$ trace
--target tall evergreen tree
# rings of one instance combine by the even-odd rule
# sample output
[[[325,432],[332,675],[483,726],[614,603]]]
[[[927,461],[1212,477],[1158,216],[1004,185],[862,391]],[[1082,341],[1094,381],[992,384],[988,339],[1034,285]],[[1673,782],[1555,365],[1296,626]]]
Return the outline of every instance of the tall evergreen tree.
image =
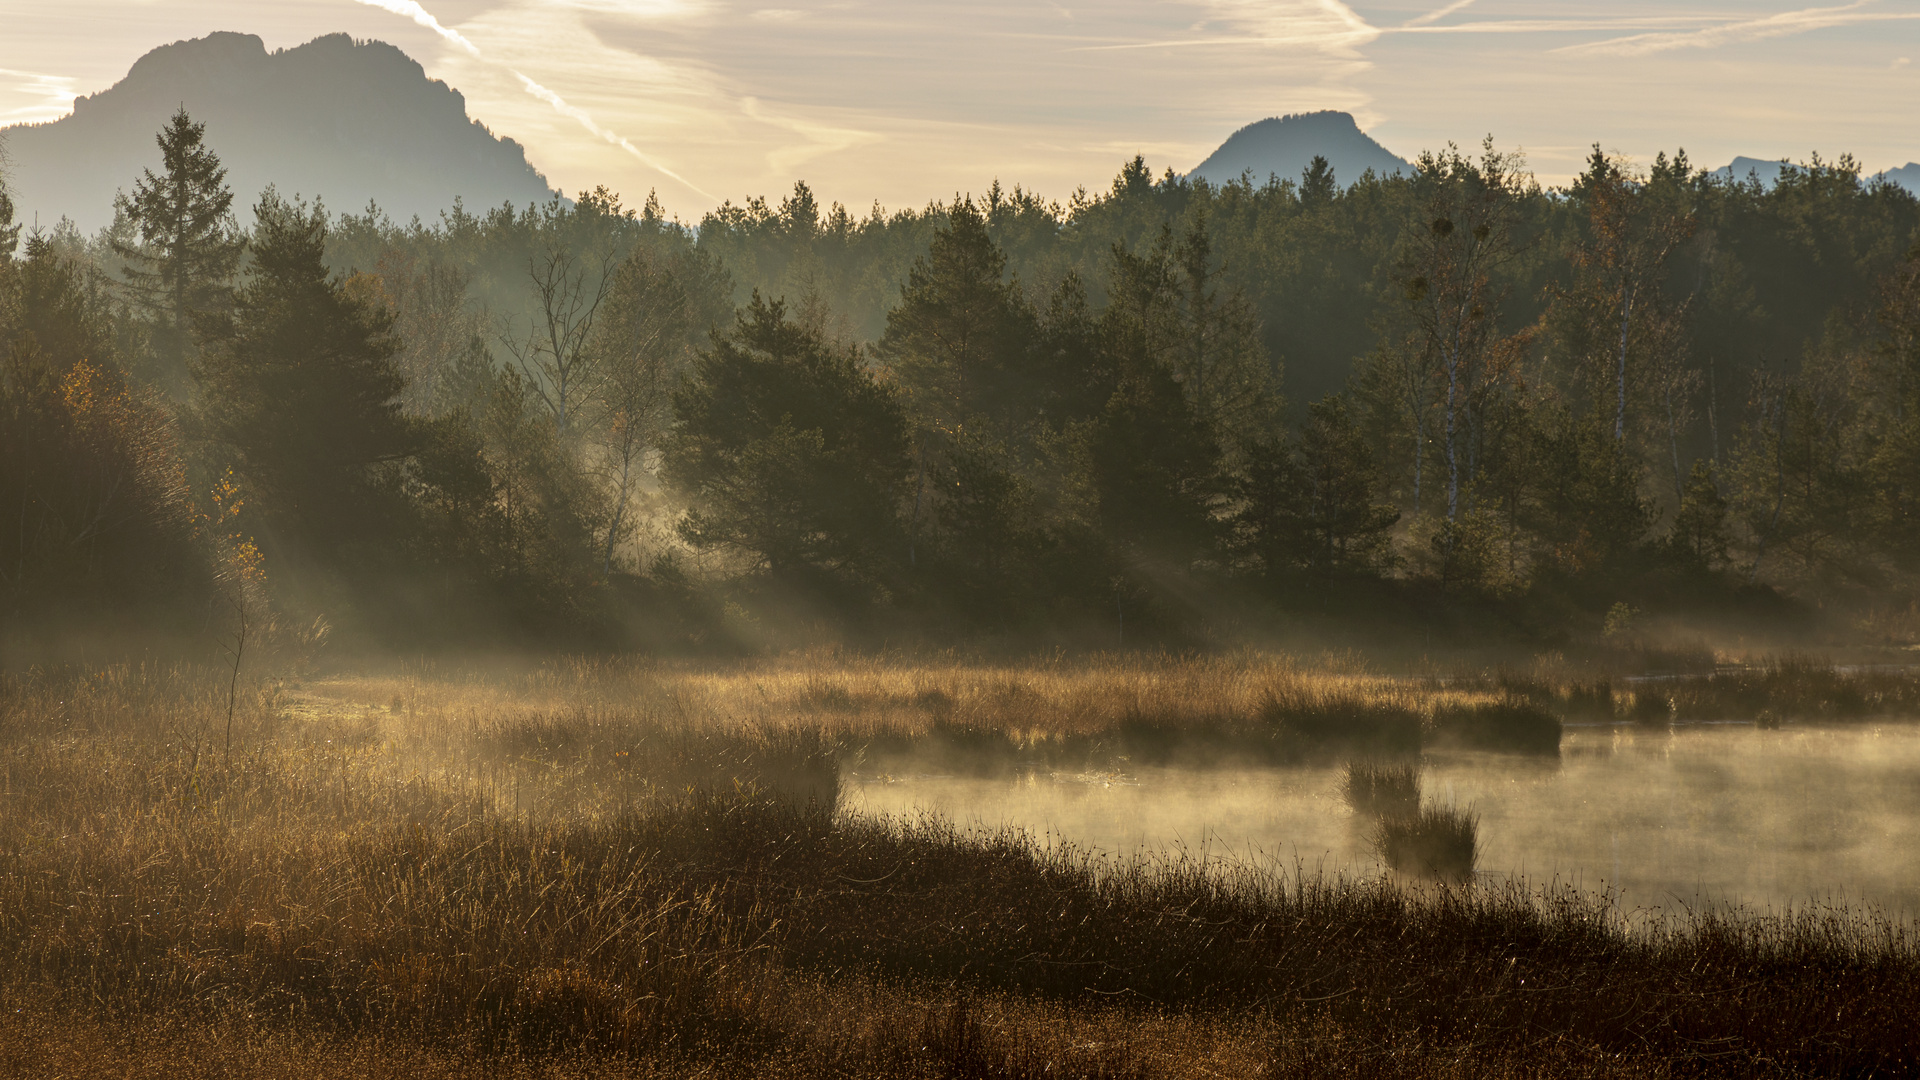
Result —
[[[1670,259],[1698,225],[1674,173],[1676,167],[1662,155],[1655,178],[1635,176],[1595,147],[1586,171],[1569,190],[1585,212],[1586,234],[1573,252],[1574,279],[1570,288],[1556,291],[1554,314],[1574,374],[1586,384],[1593,421],[1605,424],[1615,441],[1628,441],[1632,409],[1655,398],[1663,411],[1670,411],[1686,373],[1678,364],[1684,348],[1684,310],[1664,295]],[[1687,167],[1683,156],[1677,166],[1682,174]]]
[[[0,171],[0,261],[10,259],[17,248],[20,226],[14,219],[15,210],[5,173]],[[0,165],[4,165],[4,143],[0,141]]]
[[[1248,546],[1271,576],[1297,568],[1319,585],[1340,577],[1378,573],[1393,561],[1388,531],[1399,519],[1399,513],[1384,501],[1384,486],[1365,437],[1353,418],[1350,402],[1337,395],[1313,404],[1296,449],[1280,442],[1266,447],[1251,461],[1241,494],[1238,520]]]
[[[895,506],[911,466],[906,417],[896,391],[864,366],[857,351],[824,340],[817,330],[789,319],[782,301],[765,301],[757,293],[734,327],[699,356],[675,400],[676,425],[664,444],[663,477],[692,502],[679,531],[691,545],[748,556],[784,584],[833,589],[871,587],[906,552]]]
[[[1131,251],[1121,245],[1114,246],[1107,325],[1121,332],[1140,359],[1162,367],[1180,388],[1195,416],[1211,430],[1231,456],[1244,456],[1244,449],[1262,440],[1278,420],[1277,374],[1260,340],[1257,319],[1239,291],[1223,289],[1205,211],[1196,212],[1177,241],[1169,224],[1145,250]]]
[[[258,203],[252,262],[231,313],[201,316],[198,323],[206,348],[193,370],[201,397],[203,425],[216,455],[232,466],[258,504],[269,540],[283,553],[345,567],[350,550],[376,551],[391,540],[400,516],[395,465],[416,450],[417,438],[399,403],[404,383],[393,361],[399,345],[389,332],[393,316],[371,281],[331,277],[323,260],[327,226],[323,210],[285,202],[270,190]]]
[[[185,374],[193,343],[192,328],[194,313],[224,311],[230,302],[229,287],[245,244],[231,213],[232,193],[225,185],[226,171],[213,151],[204,145],[205,126],[192,121],[182,106],[156,138],[162,154],[162,173],[144,169],[131,195],[116,198],[116,212],[132,230],[138,241],[114,240],[114,251],[125,260],[125,283],[131,299],[155,324],[152,339],[161,378],[172,382]]]
[[[1034,335],[1035,317],[1015,281],[1005,275],[1006,257],[988,234],[985,219],[969,198],[954,203],[946,227],[935,233],[926,255],[914,262],[898,306],[891,311],[878,354],[898,373],[918,428],[937,442],[950,441],[963,429],[984,428],[983,435],[1001,442],[1014,442],[1032,434],[1038,396],[1027,348]]]
[[[1426,403],[1417,399],[1421,382],[1432,379],[1427,389],[1438,417],[1441,462],[1446,472],[1446,517],[1452,521],[1463,511],[1462,494],[1473,478],[1468,446],[1474,400],[1489,377],[1498,339],[1498,310],[1505,289],[1496,272],[1514,255],[1513,218],[1525,182],[1518,158],[1495,151],[1489,139],[1479,163],[1465,157],[1454,147],[1441,154],[1423,154],[1417,166],[1418,218],[1409,225],[1396,273],[1415,330],[1413,348],[1397,355],[1410,374],[1396,381],[1412,387],[1409,412],[1423,422]]]

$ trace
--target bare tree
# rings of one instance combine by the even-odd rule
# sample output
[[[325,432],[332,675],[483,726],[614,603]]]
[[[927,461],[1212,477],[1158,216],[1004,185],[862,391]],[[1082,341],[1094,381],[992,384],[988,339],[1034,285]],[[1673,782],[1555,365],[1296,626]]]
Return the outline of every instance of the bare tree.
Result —
[[[529,258],[528,271],[535,303],[523,333],[510,330],[500,337],[515,359],[534,395],[542,402],[563,437],[569,434],[583,402],[594,397],[605,375],[594,345],[594,323],[613,285],[616,258],[611,251],[586,256],[561,243],[547,243],[543,253]]]
[[[1586,172],[1574,187],[1587,209],[1588,235],[1574,253],[1575,284],[1558,298],[1572,306],[1584,324],[1585,369],[1598,401],[1603,392],[1611,399],[1613,439],[1626,440],[1629,410],[1639,385],[1651,385],[1659,392],[1658,375],[1673,359],[1684,338],[1682,312],[1662,296],[1669,259],[1680,244],[1693,234],[1696,222],[1692,213],[1662,197],[1662,191],[1595,148]],[[1663,156],[1656,166],[1656,178],[1671,169]],[[1684,171],[1684,158],[1674,164]]]
[[[1524,181],[1520,156],[1496,152],[1488,139],[1478,164],[1451,147],[1441,154],[1423,153],[1416,167],[1422,219],[1412,229],[1396,275],[1409,304],[1423,358],[1407,374],[1430,370],[1437,379],[1443,452],[1447,469],[1447,520],[1459,515],[1462,482],[1468,471],[1464,458],[1467,411],[1486,369],[1489,350],[1497,332],[1497,314],[1503,291],[1494,274],[1514,253],[1512,227],[1515,203]]]
[[[602,574],[610,572],[614,550],[624,532],[631,526],[630,508],[652,466],[659,439],[671,420],[672,394],[689,360],[693,311],[684,280],[669,266],[643,249],[626,259],[611,277],[604,309],[589,347],[599,362],[595,445],[613,504],[602,548]]]
[[[418,415],[434,415],[447,407],[453,395],[450,377],[461,357],[481,345],[485,316],[469,299],[469,275],[458,267],[430,261],[423,266],[412,256],[396,249],[383,255],[377,268],[382,289],[395,315],[394,332],[403,344],[395,362],[408,381],[402,398],[408,411]]]

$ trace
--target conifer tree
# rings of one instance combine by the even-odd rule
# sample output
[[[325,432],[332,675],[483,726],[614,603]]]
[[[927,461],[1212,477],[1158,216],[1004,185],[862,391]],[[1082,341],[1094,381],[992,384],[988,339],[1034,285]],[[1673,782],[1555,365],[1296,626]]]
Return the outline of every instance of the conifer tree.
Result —
[[[1593,422],[1605,424],[1615,442],[1627,442],[1630,414],[1642,398],[1658,396],[1663,409],[1686,395],[1686,373],[1678,364],[1684,348],[1684,305],[1674,305],[1663,293],[1671,256],[1696,228],[1697,221],[1680,196],[1673,165],[1662,154],[1652,178],[1635,176],[1595,147],[1584,172],[1569,191],[1586,212],[1586,235],[1572,254],[1573,287],[1555,292],[1555,316],[1578,375],[1587,385]],[[1677,165],[1683,177],[1687,165],[1682,157]],[[1670,442],[1677,442],[1677,431],[1669,430]],[[1669,385],[1665,392],[1654,388],[1663,382]]]
[[[1378,572],[1392,562],[1388,531],[1399,519],[1399,513],[1384,501],[1384,486],[1373,456],[1345,398],[1335,395],[1314,404],[1296,448],[1276,439],[1253,456],[1240,489],[1238,522],[1245,535],[1245,543],[1270,575],[1298,568],[1321,584],[1338,577]]]
[[[1728,504],[1719,491],[1711,461],[1697,460],[1693,465],[1665,544],[1668,554],[1685,569],[1698,574],[1718,570],[1726,565],[1728,558]]]
[[[135,306],[156,323],[152,341],[165,379],[183,373],[192,351],[192,320],[196,312],[222,312],[230,302],[229,286],[245,243],[231,215],[232,192],[224,185],[226,171],[213,151],[204,145],[205,125],[193,122],[182,106],[156,138],[162,154],[162,174],[144,169],[131,195],[116,198],[116,211],[139,241],[114,240],[114,251],[128,262],[124,271],[127,290]]]
[[[391,470],[380,469],[410,456],[418,442],[398,400],[405,384],[393,361],[399,345],[389,332],[393,315],[370,280],[331,278],[323,260],[327,226],[323,210],[286,202],[270,189],[258,203],[253,262],[230,314],[200,318],[207,348],[194,368],[206,433],[260,504],[274,541],[322,559],[339,556],[352,544],[377,547],[396,524]]]
[[[1138,252],[1115,245],[1108,324],[1121,332],[1141,358],[1164,368],[1181,390],[1195,416],[1208,427],[1232,456],[1244,456],[1245,448],[1259,443],[1276,423],[1279,403],[1274,369],[1260,340],[1257,318],[1241,293],[1222,289],[1205,211],[1195,213],[1177,242],[1171,226],[1164,226],[1153,244]]]
[[[1005,275],[1006,258],[988,234],[985,219],[969,198],[953,204],[946,227],[935,233],[928,253],[913,264],[899,304],[890,314],[879,352],[901,378],[917,423],[924,435],[937,433],[948,442],[964,428],[985,427],[987,436],[1007,443],[1031,434],[1037,392],[1026,348],[1033,336],[1034,316],[1015,281]]]
[[[17,246],[21,226],[14,221],[15,209],[4,172],[0,172],[0,261],[11,258]],[[5,163],[4,142],[0,142],[0,167]]]
[[[815,329],[789,320],[782,301],[766,301],[756,293],[734,328],[699,356],[675,400],[676,425],[665,444],[662,476],[693,502],[679,531],[695,547],[732,551],[761,563],[777,581],[846,587],[872,583],[887,563],[904,556],[895,504],[911,463],[905,414],[892,387],[877,380],[855,351],[824,340]]]

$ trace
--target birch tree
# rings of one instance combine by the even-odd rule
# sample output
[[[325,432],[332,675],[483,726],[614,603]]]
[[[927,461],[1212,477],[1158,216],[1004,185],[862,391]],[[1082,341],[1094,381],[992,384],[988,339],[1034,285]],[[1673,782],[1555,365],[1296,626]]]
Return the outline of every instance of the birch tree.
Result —
[[[1419,360],[1404,366],[1410,403],[1418,400],[1417,378],[1428,371],[1436,380],[1442,458],[1446,469],[1446,519],[1453,522],[1460,514],[1462,486],[1469,477],[1465,436],[1470,402],[1485,375],[1489,354],[1498,332],[1498,310],[1504,293],[1496,272],[1514,256],[1514,208],[1525,181],[1521,157],[1496,151],[1488,139],[1477,164],[1450,146],[1444,153],[1424,153],[1416,164],[1419,218],[1409,226],[1395,276],[1409,308]]]

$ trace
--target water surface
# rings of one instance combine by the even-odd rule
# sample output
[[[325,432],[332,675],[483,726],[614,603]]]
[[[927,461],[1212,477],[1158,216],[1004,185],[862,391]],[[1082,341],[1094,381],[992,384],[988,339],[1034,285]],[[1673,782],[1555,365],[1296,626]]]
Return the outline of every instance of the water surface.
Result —
[[[1680,726],[1669,730],[1627,726],[1568,727],[1559,761],[1483,753],[1429,753],[1423,791],[1428,802],[1470,808],[1480,817],[1480,876],[1566,884],[1615,895],[1630,909],[1731,901],[1759,908],[1845,900],[1920,916],[1920,724],[1893,723],[1767,730],[1744,724]],[[1176,850],[1345,874],[1380,874],[1367,823],[1342,801],[1339,765],[1201,770],[1173,768],[1037,773],[995,780],[901,772],[889,777],[853,776],[843,784],[844,804],[854,810],[910,815],[927,809],[965,825],[1022,827],[1043,839],[1115,855]]]

